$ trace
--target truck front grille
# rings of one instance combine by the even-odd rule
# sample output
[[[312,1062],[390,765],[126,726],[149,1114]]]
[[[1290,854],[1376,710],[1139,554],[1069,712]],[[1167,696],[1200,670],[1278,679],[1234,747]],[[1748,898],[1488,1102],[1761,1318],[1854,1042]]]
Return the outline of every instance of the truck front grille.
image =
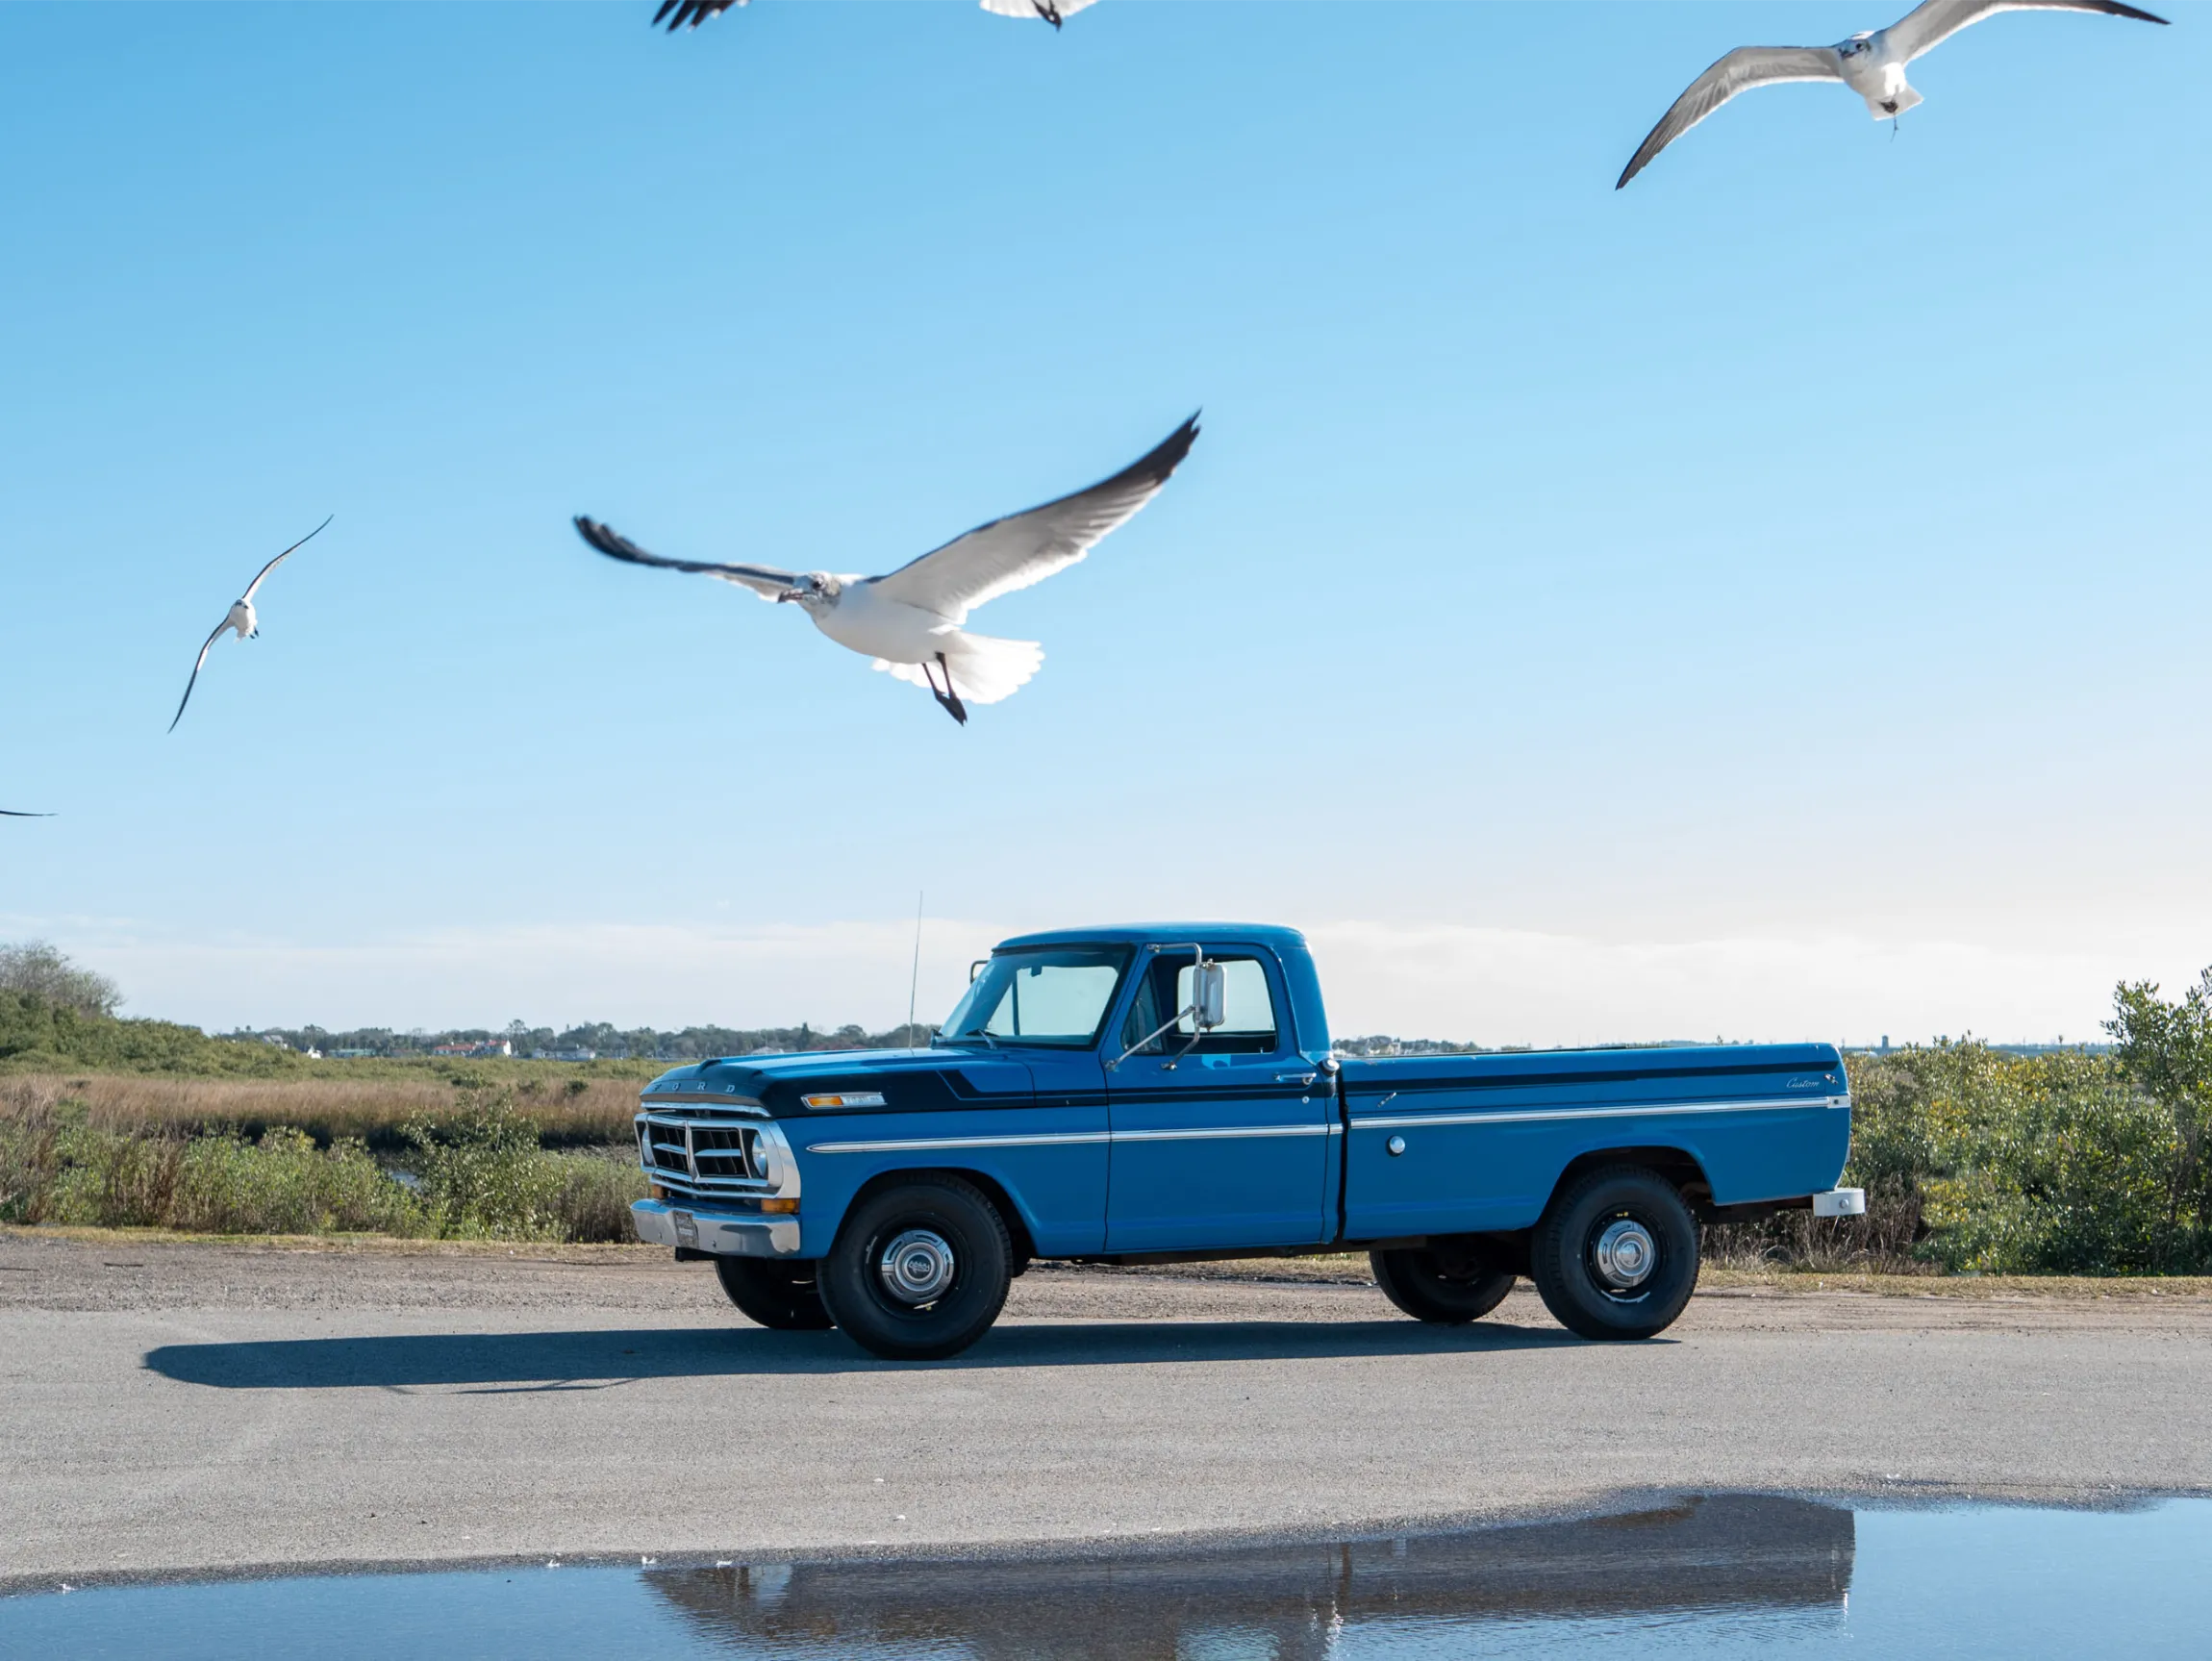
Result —
[[[762,1141],[762,1120],[721,1109],[668,1107],[643,1112],[636,1118],[641,1165],[648,1180],[679,1197],[763,1196],[772,1192],[767,1177],[767,1151]]]

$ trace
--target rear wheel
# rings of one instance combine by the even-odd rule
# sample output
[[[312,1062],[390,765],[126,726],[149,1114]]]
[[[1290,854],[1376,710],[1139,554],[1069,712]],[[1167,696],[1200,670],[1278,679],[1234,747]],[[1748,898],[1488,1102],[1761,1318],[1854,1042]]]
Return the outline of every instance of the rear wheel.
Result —
[[[835,1323],[864,1347],[887,1359],[939,1359],[958,1353],[981,1338],[1000,1313],[1009,1289],[1014,1255],[1004,1221],[979,1190],[957,1177],[925,1178],[880,1192],[850,1211],[818,1275],[822,1299]]]
[[[715,1259],[716,1274],[731,1302],[752,1321],[774,1330],[826,1330],[834,1324],[820,1297],[817,1283],[817,1264],[720,1256]]]
[[[1549,1312],[1570,1330],[1594,1340],[1633,1340],[1653,1336],[1676,1320],[1694,1291],[1698,1271],[1699,1234],[1697,1221],[1672,1183],[1641,1167],[1615,1166],[1589,1172],[1556,1195],[1538,1224],[1531,1241],[1531,1276]]]
[[[1379,1287],[1394,1305],[1416,1320],[1437,1324],[1465,1324],[1490,1313],[1506,1296],[1517,1278],[1478,1247],[1449,1246],[1436,1248],[1370,1250],[1370,1265]]]

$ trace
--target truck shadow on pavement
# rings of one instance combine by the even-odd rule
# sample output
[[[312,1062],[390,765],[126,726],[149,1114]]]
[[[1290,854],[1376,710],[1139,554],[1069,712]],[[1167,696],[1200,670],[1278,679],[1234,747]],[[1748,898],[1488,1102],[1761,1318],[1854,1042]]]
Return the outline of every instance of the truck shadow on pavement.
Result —
[[[997,1328],[968,1353],[946,1362],[904,1363],[876,1360],[837,1332],[786,1333],[747,1327],[394,1335],[162,1346],[144,1354],[145,1369],[180,1383],[237,1390],[444,1387],[518,1391],[599,1388],[649,1379],[787,1374],[838,1374],[918,1368],[955,1370],[1468,1354],[1578,1346],[1583,1342],[1562,1331],[1483,1323],[1441,1329],[1405,1321],[1321,1322],[1179,1321],[1022,1324]]]

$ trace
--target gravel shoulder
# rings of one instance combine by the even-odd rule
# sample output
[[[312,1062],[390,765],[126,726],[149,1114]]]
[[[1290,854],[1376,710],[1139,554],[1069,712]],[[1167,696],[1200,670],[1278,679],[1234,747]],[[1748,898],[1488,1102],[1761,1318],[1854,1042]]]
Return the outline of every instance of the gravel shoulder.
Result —
[[[705,1266],[673,1264],[654,1248],[181,1241],[148,1234],[0,1231],[0,1477],[9,1499],[0,1584],[402,1564],[1030,1548],[1237,1535],[1296,1536],[1577,1509],[1627,1494],[1730,1488],[1915,1499],[1968,1496],[2096,1503],[2135,1492],[2212,1493],[2212,1282],[2012,1282],[1715,1271],[1675,1328],[1646,1346],[1587,1345],[1559,1330],[1524,1287],[1477,1326],[1438,1330],[1397,1317],[1352,1259],[1136,1271],[1038,1268],[1018,1282],[1000,1328],[966,1358],[919,1367],[874,1361],[834,1334],[768,1334],[735,1315]]]

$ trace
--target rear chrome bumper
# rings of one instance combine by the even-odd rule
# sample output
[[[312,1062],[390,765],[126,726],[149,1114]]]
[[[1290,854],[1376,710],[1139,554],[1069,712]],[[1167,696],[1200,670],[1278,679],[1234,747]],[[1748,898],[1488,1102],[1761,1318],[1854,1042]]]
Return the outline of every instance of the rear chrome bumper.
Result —
[[[771,1218],[648,1199],[634,1202],[630,1208],[638,1237],[644,1243],[702,1251],[716,1255],[771,1258],[793,1256],[800,1250],[801,1233],[797,1218]]]
[[[1817,1218],[1834,1218],[1863,1216],[1867,1212],[1864,1189],[1841,1188],[1812,1195],[1812,1211]]]

